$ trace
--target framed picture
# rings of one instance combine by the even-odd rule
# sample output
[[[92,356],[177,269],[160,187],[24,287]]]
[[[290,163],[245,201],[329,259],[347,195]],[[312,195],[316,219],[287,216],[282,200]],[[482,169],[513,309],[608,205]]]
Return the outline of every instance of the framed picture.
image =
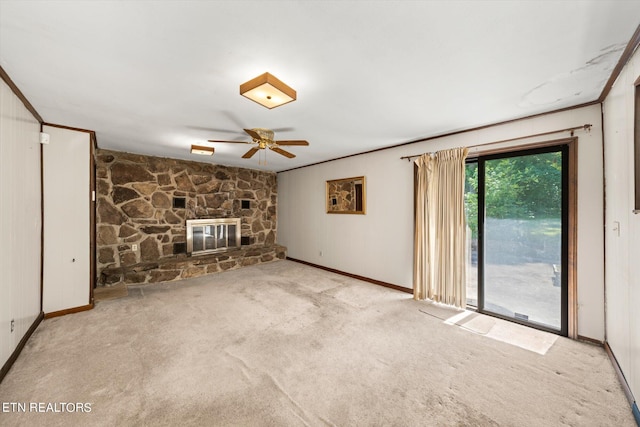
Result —
[[[346,178],[326,181],[326,205],[327,213],[334,214],[366,214],[366,197],[365,176]]]

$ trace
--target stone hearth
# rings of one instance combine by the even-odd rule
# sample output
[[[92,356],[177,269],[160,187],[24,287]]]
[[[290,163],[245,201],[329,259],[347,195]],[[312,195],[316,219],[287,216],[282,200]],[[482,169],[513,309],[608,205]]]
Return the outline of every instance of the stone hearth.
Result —
[[[255,246],[240,248],[218,253],[193,257],[180,257],[166,258],[156,262],[144,262],[129,266],[104,268],[101,273],[103,280],[107,283],[123,283],[127,284],[138,283],[153,283],[177,280],[230,270],[257,264],[286,258],[286,248],[280,245]]]

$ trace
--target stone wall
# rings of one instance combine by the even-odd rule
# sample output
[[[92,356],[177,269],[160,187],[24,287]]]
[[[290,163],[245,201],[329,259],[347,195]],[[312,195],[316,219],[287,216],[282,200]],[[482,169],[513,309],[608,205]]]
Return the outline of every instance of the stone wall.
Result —
[[[241,234],[250,247],[274,247],[276,238],[276,217],[277,189],[275,173],[189,161],[131,154],[116,151],[98,150],[96,156],[97,212],[97,269],[99,286],[119,283],[143,283],[167,275],[136,274],[132,272],[148,271],[171,262],[189,259],[184,252],[186,238],[185,219],[210,218],[241,218]],[[233,265],[241,266],[241,262]]]

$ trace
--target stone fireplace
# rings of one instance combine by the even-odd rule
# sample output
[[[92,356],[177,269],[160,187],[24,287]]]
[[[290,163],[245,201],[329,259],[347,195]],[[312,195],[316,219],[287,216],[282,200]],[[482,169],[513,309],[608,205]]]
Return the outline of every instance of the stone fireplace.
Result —
[[[135,284],[175,280],[232,269],[286,257],[286,249],[276,244],[276,226],[277,186],[275,173],[213,164],[103,150],[96,150],[96,185],[97,189],[96,220],[96,242],[98,285]],[[188,237],[188,225],[192,225],[190,244]]]
[[[241,218],[210,218],[206,219],[186,220],[186,251],[188,255],[202,255],[211,253],[227,251],[229,249],[239,248],[241,244]]]

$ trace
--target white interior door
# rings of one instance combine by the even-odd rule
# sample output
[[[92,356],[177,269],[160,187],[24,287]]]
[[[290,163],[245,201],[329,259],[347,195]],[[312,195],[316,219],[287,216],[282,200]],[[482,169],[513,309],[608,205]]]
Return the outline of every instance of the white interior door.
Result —
[[[91,276],[90,269],[91,262],[90,235],[90,147],[91,142],[89,133],[53,127],[45,126],[43,131],[51,136],[49,144],[43,146],[44,244],[43,311],[47,314],[85,306],[90,303]]]

